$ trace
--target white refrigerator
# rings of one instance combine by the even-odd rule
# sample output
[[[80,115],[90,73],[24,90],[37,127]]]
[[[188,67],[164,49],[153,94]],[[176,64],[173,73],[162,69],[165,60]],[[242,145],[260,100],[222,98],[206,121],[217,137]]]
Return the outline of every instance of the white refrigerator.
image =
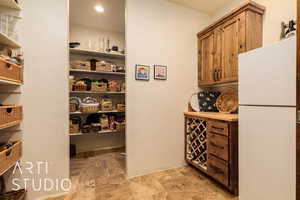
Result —
[[[239,200],[296,200],[296,38],[291,38],[248,52],[244,53],[239,56],[239,192],[240,196]]]

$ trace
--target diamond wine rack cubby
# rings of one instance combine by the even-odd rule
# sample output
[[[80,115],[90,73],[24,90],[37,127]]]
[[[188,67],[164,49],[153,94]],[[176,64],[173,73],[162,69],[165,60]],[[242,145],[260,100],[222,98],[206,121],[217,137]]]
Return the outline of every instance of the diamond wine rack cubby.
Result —
[[[191,162],[204,169],[205,171],[207,168],[207,122],[204,120],[199,119],[195,118],[186,118],[186,144],[187,142],[186,149],[186,159]]]

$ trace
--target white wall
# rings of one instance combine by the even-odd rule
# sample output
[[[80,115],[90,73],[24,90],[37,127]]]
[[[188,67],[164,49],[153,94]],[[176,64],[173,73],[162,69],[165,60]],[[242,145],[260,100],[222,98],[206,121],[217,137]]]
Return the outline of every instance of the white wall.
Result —
[[[126,67],[127,65],[127,133],[126,137],[127,155],[127,171],[129,177],[137,176],[155,171],[178,167],[185,164],[184,159],[184,120],[183,113],[186,109],[188,100],[193,91],[197,88],[197,40],[196,33],[200,31],[209,21],[209,17],[196,11],[190,10],[162,0],[127,0],[126,13],[127,13],[126,36],[126,44],[128,53]],[[153,69],[151,66],[151,80],[147,82],[135,80],[135,64],[141,64],[148,65],[159,64],[168,66],[168,81],[162,81],[153,80]]]
[[[296,19],[296,0],[256,0],[254,1],[266,7],[266,12],[264,18],[264,24],[263,30],[264,32],[263,37],[263,41],[264,45],[269,44],[270,44],[279,40],[280,40],[281,28],[281,22],[287,22],[292,19]],[[224,7],[215,12],[212,17],[212,22],[213,22],[224,15],[228,12],[237,7],[241,4],[247,1],[248,0],[233,0],[232,3],[228,4]]]
[[[38,161],[49,161],[49,174],[42,173],[38,175],[35,167],[35,175],[25,173],[24,176],[35,180],[37,184],[39,179],[49,178],[54,180],[59,179],[68,178],[69,174],[69,151],[68,120],[68,36],[68,0],[55,0],[47,1],[28,0],[22,1],[23,5],[20,39],[24,47],[25,61],[25,65],[24,78],[25,82],[23,89],[22,99],[24,108],[23,155],[23,161],[29,161],[35,163]],[[63,191],[39,192],[32,192],[29,186],[27,199],[32,200],[49,195],[62,192]]]
[[[106,37],[109,36],[110,42],[110,47],[114,46],[112,45],[116,45],[119,47],[119,51],[123,50],[125,46],[124,47],[125,39],[125,34],[123,33],[115,32],[111,32],[91,27],[74,24],[70,24],[70,42],[78,42],[82,43],[80,48],[86,49],[88,48],[89,40],[91,40],[96,46],[97,48],[99,41],[99,36],[100,38],[104,36]],[[93,46],[92,44],[92,49],[95,50]]]

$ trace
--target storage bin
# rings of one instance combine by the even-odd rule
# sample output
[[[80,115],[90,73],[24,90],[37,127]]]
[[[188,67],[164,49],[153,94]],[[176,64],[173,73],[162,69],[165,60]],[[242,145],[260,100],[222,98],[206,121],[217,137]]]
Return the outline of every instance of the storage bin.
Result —
[[[4,34],[10,38],[17,41],[18,37],[17,36],[17,32],[15,28],[16,26],[17,21],[21,18],[19,17],[8,14],[1,14],[0,17],[0,32]]]
[[[117,110],[120,112],[125,112],[126,108],[125,104],[117,104]]]
[[[78,97],[71,97],[69,102],[70,104],[70,108],[69,106],[70,112],[76,112],[79,108],[81,103],[81,99]]]
[[[120,88],[120,83],[116,81],[109,81],[109,91],[112,92],[120,92],[121,86]]]
[[[4,58],[0,57],[0,79],[16,82],[21,83],[23,82],[23,67],[19,65],[15,64],[5,60]]]
[[[5,106],[0,106],[0,128],[4,128],[7,127],[20,123],[20,122],[22,119],[22,106],[20,105],[9,105]]]
[[[108,72],[112,72],[112,68],[111,64],[104,61],[100,62],[97,62],[96,65],[96,71]]]
[[[124,131],[126,128],[126,123],[124,122],[115,122],[116,126],[116,130],[119,131]]]
[[[73,133],[79,133],[80,131],[81,122],[81,118],[79,117],[71,117],[70,120],[70,131],[71,135]]]
[[[89,113],[98,112],[99,110],[99,104],[95,98],[88,97],[84,99],[81,104],[80,107],[81,112],[85,113]]]
[[[0,154],[0,164],[1,162],[0,169],[0,174],[4,173],[6,171],[10,168],[18,161],[19,161],[22,155],[22,142],[20,141],[16,141],[18,142],[14,142],[10,147],[6,149],[1,151]]]
[[[92,84],[92,91],[99,92],[106,92],[108,90],[108,86],[107,83],[102,82],[98,81],[93,81]]]
[[[71,67],[72,69],[85,70],[91,70],[90,62],[86,61],[72,61],[71,63]]]
[[[112,111],[113,109],[113,107],[112,100],[107,98],[103,98],[105,99],[102,99],[100,103],[100,107],[101,111]]]
[[[73,86],[73,91],[87,91],[87,84],[83,81],[78,81],[74,83]]]

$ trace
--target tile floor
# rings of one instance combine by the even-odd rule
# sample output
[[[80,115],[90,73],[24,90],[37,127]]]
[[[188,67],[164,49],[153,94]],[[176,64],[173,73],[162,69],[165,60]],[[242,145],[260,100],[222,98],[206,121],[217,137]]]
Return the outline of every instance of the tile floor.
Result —
[[[238,198],[232,196],[212,181],[206,178],[193,168],[187,166],[156,173],[135,178],[129,180],[125,178],[125,157],[116,152],[85,158],[71,159],[71,177],[73,185],[73,189],[67,197],[52,199],[50,200],[238,200]]]

